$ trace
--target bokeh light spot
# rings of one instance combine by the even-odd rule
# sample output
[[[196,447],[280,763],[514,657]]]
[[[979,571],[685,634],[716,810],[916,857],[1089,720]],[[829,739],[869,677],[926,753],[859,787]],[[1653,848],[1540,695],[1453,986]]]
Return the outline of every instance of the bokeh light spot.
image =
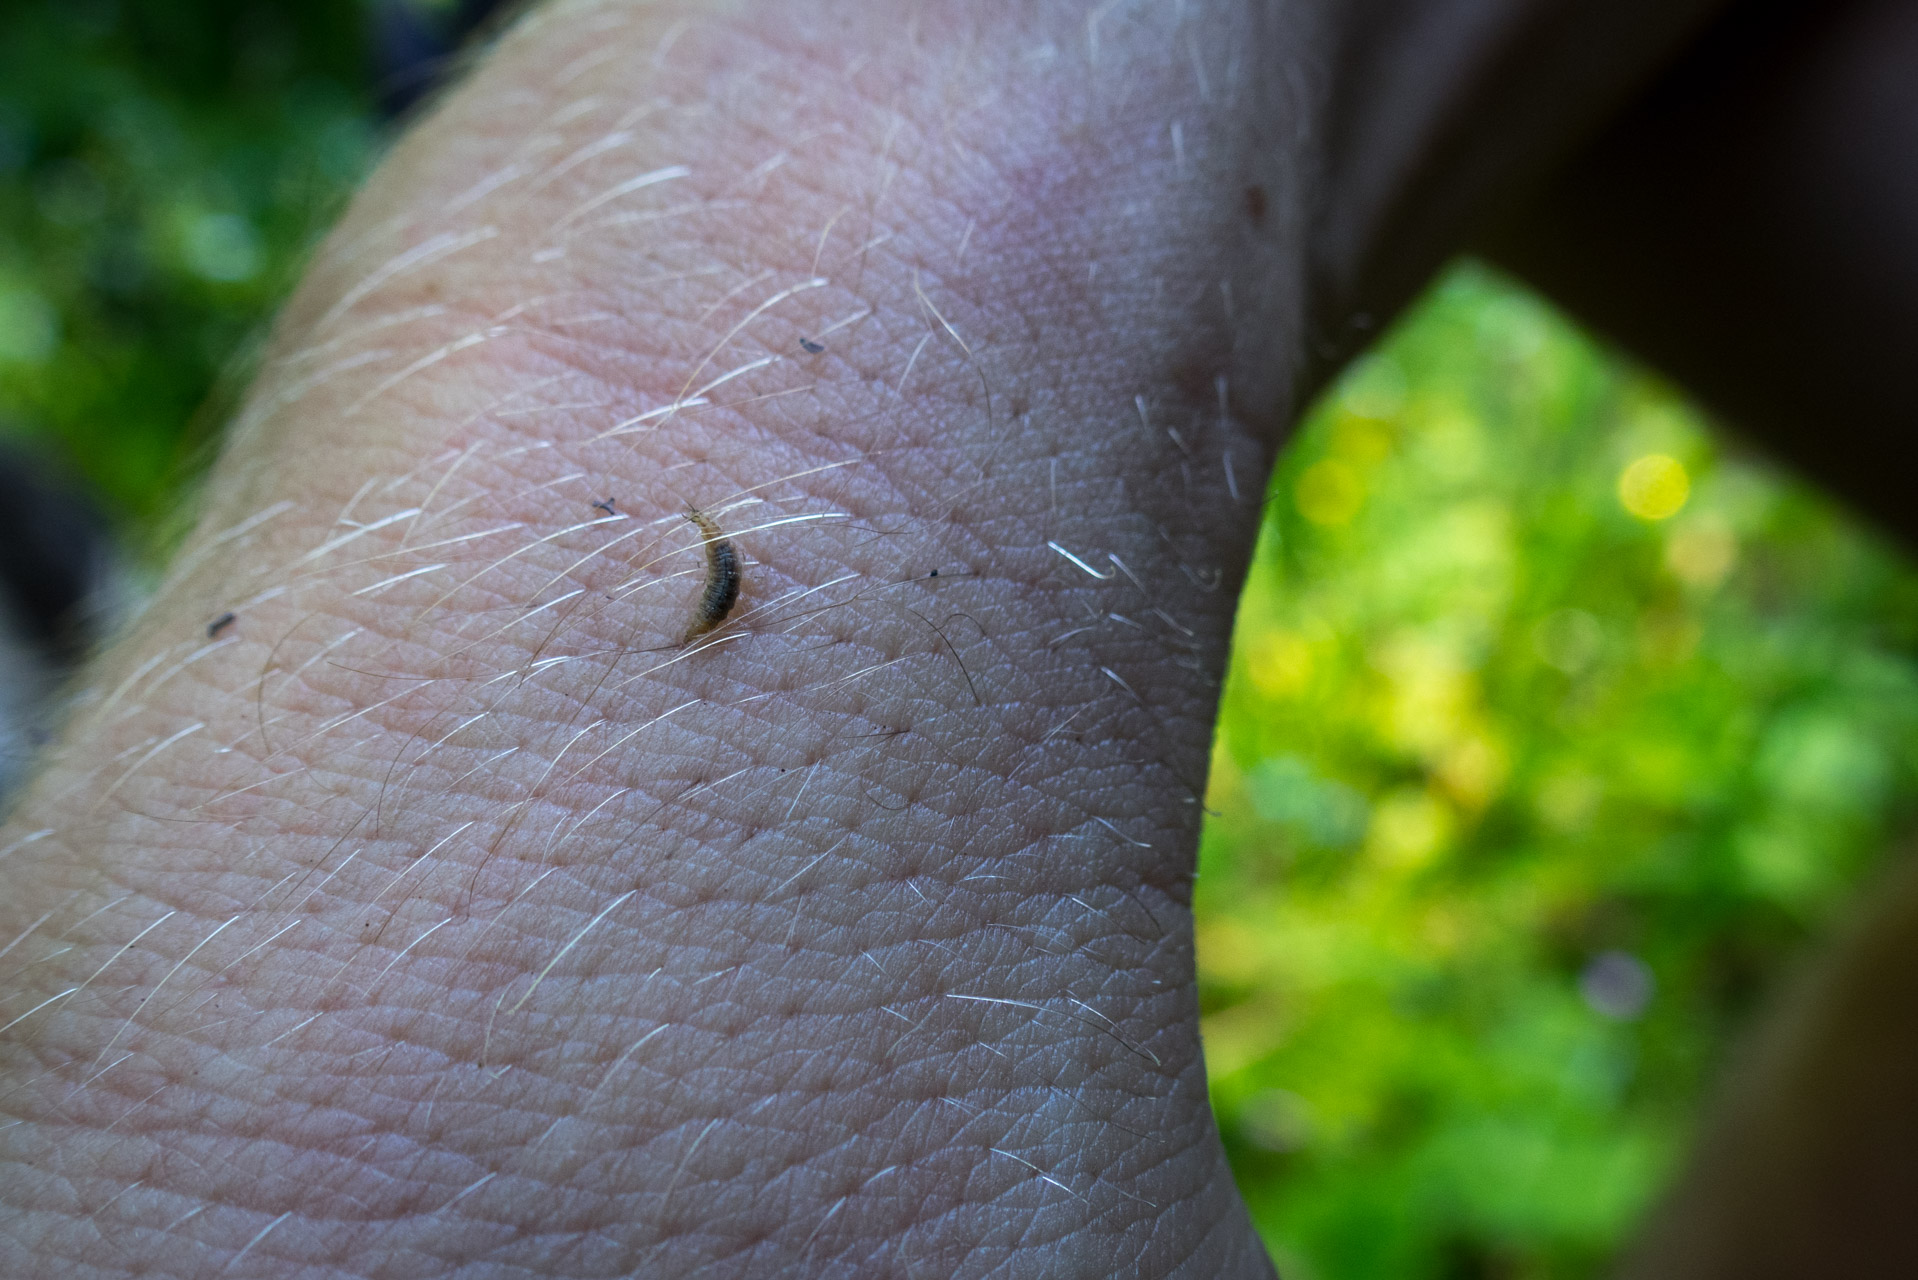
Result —
[[[1727,523],[1720,519],[1694,520],[1673,532],[1666,546],[1665,563],[1674,576],[1693,586],[1704,588],[1716,587],[1737,563],[1738,545],[1736,536]]]
[[[1567,607],[1550,613],[1533,628],[1533,651],[1547,664],[1569,675],[1576,675],[1586,670],[1600,657],[1605,645],[1605,633],[1599,620],[1588,611]]]
[[[195,273],[208,280],[225,283],[236,283],[250,279],[259,272],[263,261],[262,249],[257,235],[245,219],[229,214],[205,214],[191,219],[185,230],[183,249],[187,263]]]
[[[10,289],[0,286],[0,362],[38,364],[50,357],[58,341],[58,319],[52,308],[38,292],[28,289]]]
[[[1688,500],[1691,486],[1690,478],[1683,464],[1669,455],[1655,453],[1641,456],[1629,464],[1620,475],[1618,489],[1620,501],[1627,511],[1638,518],[1650,521],[1664,520],[1678,513]]]
[[[1656,984],[1650,968],[1640,959],[1626,952],[1611,949],[1593,957],[1579,977],[1579,991],[1589,1007],[1604,1017],[1616,1021],[1632,1021],[1643,1015],[1655,992]]]

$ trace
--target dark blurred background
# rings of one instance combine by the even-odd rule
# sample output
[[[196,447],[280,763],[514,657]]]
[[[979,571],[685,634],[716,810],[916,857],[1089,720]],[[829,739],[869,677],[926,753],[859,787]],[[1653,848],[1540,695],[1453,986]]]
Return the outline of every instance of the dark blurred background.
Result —
[[[1663,165],[1667,194],[1577,231],[1579,172],[1539,196],[1571,208],[1487,243],[1705,391],[1744,430],[1734,433],[1507,276],[1472,261],[1455,266],[1323,400],[1280,462],[1242,615],[1220,729],[1198,894],[1209,1067],[1227,1142],[1259,1221],[1292,1280],[1596,1277],[1675,1163],[1705,1092],[1755,1006],[1908,827],[1918,804],[1918,582],[1904,558],[1821,494],[1740,443],[1857,427],[1857,390],[1804,365],[1785,414],[1749,407],[1691,293],[1607,295],[1662,228],[1699,238],[1722,182],[1670,195],[1718,161],[1703,124],[1692,148],[1599,140],[1599,163]],[[49,692],[175,545],[275,306],[394,128],[441,77],[487,4],[172,0],[9,0],[0,6],[0,654],[0,786],[16,777],[59,707]],[[1729,283],[1777,247],[1718,243],[1713,268]],[[1606,238],[1609,270],[1570,273],[1582,245]],[[1660,135],[1659,117],[1617,126]]]

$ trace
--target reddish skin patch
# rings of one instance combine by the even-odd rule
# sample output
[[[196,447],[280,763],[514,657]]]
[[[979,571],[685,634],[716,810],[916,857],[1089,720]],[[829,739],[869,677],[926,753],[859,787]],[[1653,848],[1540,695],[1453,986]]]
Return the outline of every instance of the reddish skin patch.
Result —
[[[1254,228],[1262,228],[1268,208],[1268,198],[1263,187],[1258,185],[1250,185],[1245,188],[1244,197],[1246,213]]]

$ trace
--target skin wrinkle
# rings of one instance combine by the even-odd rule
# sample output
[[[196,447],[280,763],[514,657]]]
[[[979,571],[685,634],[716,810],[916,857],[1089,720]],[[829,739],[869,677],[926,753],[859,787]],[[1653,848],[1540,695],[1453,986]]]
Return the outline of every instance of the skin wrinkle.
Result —
[[[1301,328],[1286,267],[1236,239],[1245,167],[1262,170],[1276,228],[1300,221],[1299,196],[1211,106],[1265,93],[1234,49],[1271,38],[1229,5],[1216,27],[1149,7],[970,24],[940,9],[863,71],[847,72],[832,24],[767,32],[610,5],[596,34],[560,5],[510,37],[489,73],[542,87],[515,100],[455,97],[392,160],[423,200],[375,184],[289,311],[198,543],[140,624],[144,641],[106,659],[101,687],[21,817],[64,812],[55,836],[15,851],[9,872],[46,880],[2,931],[54,914],[16,946],[0,998],[8,1092],[0,1155],[65,1182],[32,1196],[17,1237],[89,1274],[122,1274],[155,1238],[181,1248],[173,1273],[502,1274],[539,1265],[576,1275],[888,1271],[908,1257],[929,1274],[1026,1274],[1020,1250],[1051,1241],[1052,1274],[1257,1272],[1216,1151],[1193,1031],[1186,883],[1229,599],[1256,510],[1231,500],[1221,457],[1263,458],[1287,375],[1232,353]],[[704,572],[685,506],[722,512],[746,559],[741,603],[720,631],[682,649]],[[123,1220],[129,1180],[206,1203]],[[635,118],[633,50],[671,49]],[[84,845],[134,850],[103,868],[70,855]],[[241,625],[207,646],[205,620],[231,607]],[[1272,285],[1231,294],[1217,288],[1227,268]],[[1235,244],[1231,268],[1193,244]],[[535,262],[563,227],[566,257]]]

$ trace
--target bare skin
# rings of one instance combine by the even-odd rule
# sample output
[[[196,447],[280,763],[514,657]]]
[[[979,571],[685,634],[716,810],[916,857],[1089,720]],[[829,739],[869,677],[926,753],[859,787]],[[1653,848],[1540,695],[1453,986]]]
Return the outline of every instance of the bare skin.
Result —
[[[1604,108],[1685,29],[1684,6],[1574,5],[1562,31],[1525,3],[896,6],[836,0],[809,6],[566,4],[539,11],[391,159],[314,264],[231,442],[195,539],[133,631],[99,664],[80,714],[8,828],[0,922],[0,1194],[9,1206],[0,1273],[76,1276],[1269,1275],[1218,1147],[1198,1049],[1187,894],[1218,675],[1266,463],[1307,382],[1448,249],[1472,209]],[[719,624],[699,631],[711,560],[693,506],[736,545],[740,595]]]

